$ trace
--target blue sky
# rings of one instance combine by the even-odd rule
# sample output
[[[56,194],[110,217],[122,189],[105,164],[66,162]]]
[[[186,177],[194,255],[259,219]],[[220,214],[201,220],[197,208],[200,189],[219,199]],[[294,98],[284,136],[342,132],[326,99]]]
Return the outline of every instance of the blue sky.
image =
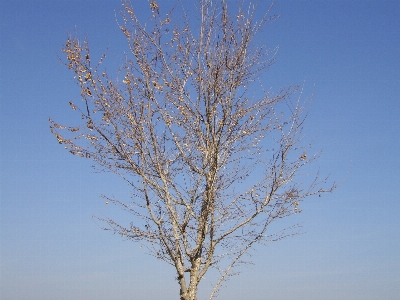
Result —
[[[251,267],[243,269],[242,275],[231,279],[218,299],[344,299],[396,299],[400,293],[400,199],[398,192],[400,180],[400,1],[280,0],[272,10],[282,17],[264,29],[259,39],[271,47],[280,46],[276,62],[265,76],[265,85],[274,89],[292,83],[305,85],[305,94],[313,97],[305,132],[323,152],[317,164],[323,172],[342,183],[334,193],[318,198],[311,198],[302,205],[303,213],[288,221],[302,224],[304,234],[271,244],[266,248],[258,248]],[[177,299],[178,287],[173,269],[149,256],[139,245],[102,231],[91,215],[119,214],[112,207],[106,206],[100,194],[129,198],[129,189],[114,175],[94,173],[89,161],[72,156],[59,145],[49,131],[48,116],[61,122],[74,119],[67,102],[79,99],[79,90],[72,79],[72,74],[58,61],[68,31],[78,30],[80,37],[87,36],[93,53],[100,55],[109,45],[111,53],[122,54],[125,49],[124,38],[116,23],[114,11],[120,9],[120,1],[68,0],[0,0],[0,7],[0,111],[1,165],[0,172],[1,204],[0,208],[1,266],[0,298],[20,300],[81,299],[89,300],[124,299]],[[147,11],[147,1],[131,1],[140,13]],[[207,278],[201,287],[200,299],[205,299],[209,286]],[[261,1],[260,10],[268,8],[270,1]],[[169,6],[172,1],[159,1],[160,6]]]

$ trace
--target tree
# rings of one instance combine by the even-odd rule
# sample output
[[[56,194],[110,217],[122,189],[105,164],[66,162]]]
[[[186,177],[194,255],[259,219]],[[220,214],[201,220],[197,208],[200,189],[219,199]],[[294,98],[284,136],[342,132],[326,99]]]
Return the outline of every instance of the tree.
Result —
[[[129,203],[108,197],[106,201],[119,206],[135,216],[131,224],[121,224],[110,218],[101,218],[106,224],[105,228],[134,241],[146,241],[152,254],[175,268],[180,289],[180,300],[196,300],[198,285],[208,270],[213,268],[221,272],[209,299],[214,297],[221,284],[231,273],[233,266],[247,262],[244,255],[257,243],[274,241],[295,233],[291,230],[272,233],[266,230],[272,222],[299,212],[298,207],[302,199],[315,194],[332,191],[334,185],[324,190],[317,174],[307,185],[297,181],[299,170],[316,159],[317,155],[306,155],[307,146],[302,145],[302,129],[305,118],[300,96],[294,101],[290,97],[300,88],[291,86],[273,94],[264,90],[259,76],[273,63],[274,51],[256,44],[254,38],[263,26],[274,18],[267,12],[257,23],[254,19],[256,6],[245,9],[240,5],[236,15],[231,15],[226,0],[200,0],[198,4],[199,29],[192,28],[187,14],[183,14],[182,26],[172,25],[172,11],[163,16],[157,3],[150,0],[151,25],[142,25],[129,2],[123,2],[122,19],[120,29],[126,37],[129,49],[121,66],[118,78],[114,81],[102,67],[103,55],[97,64],[92,63],[87,40],[80,42],[76,36],[70,35],[63,50],[67,56],[66,66],[73,71],[81,92],[83,105],[69,104],[81,117],[84,123],[76,127],[61,126],[50,119],[51,130],[61,144],[73,154],[92,159],[103,169],[116,173],[128,183],[135,193]],[[258,95],[249,90],[249,86],[261,87]],[[276,111],[283,103],[286,107],[284,115]],[[257,178],[251,175],[257,170]]]

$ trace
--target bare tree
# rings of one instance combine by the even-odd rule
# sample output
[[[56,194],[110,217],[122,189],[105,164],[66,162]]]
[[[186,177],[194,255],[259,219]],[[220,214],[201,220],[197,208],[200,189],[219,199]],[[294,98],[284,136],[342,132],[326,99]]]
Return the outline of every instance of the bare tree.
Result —
[[[238,7],[237,15],[230,14],[226,0],[199,0],[197,7],[200,27],[192,28],[187,14],[183,14],[180,26],[171,22],[172,14],[161,15],[159,5],[150,0],[151,22],[145,25],[140,22],[130,3],[124,1],[119,29],[125,34],[129,48],[119,73],[119,80],[112,80],[101,64],[105,54],[96,65],[92,63],[87,41],[80,42],[75,36],[69,36],[63,51],[67,56],[67,66],[74,72],[81,91],[83,105],[69,104],[82,116],[83,124],[77,127],[61,126],[50,119],[52,134],[73,154],[92,159],[102,168],[118,174],[131,186],[135,194],[129,203],[106,197],[106,201],[116,204],[133,215],[133,223],[124,225],[111,218],[100,219],[107,223],[105,228],[132,240],[147,242],[153,255],[175,267],[180,288],[180,300],[197,300],[198,285],[210,268],[214,268],[221,273],[210,296],[211,300],[236,264],[244,262],[244,256],[254,244],[273,241],[295,233],[293,230],[271,233],[266,230],[272,222],[299,212],[299,202],[306,197],[319,193],[332,191],[334,186],[325,189],[320,186],[325,181],[314,177],[306,184],[297,181],[299,170],[314,160],[316,155],[306,155],[306,145],[302,145],[302,128],[305,119],[299,93],[294,101],[290,99],[299,87],[284,88],[275,94],[265,91],[259,77],[272,63],[275,50],[270,50],[255,43],[254,38],[263,26],[275,17],[269,17],[269,10],[257,23],[254,19],[256,6]],[[284,103],[287,114],[281,115],[276,109]],[[257,85],[260,91],[257,95],[248,89]],[[251,176],[255,170],[258,176]]]

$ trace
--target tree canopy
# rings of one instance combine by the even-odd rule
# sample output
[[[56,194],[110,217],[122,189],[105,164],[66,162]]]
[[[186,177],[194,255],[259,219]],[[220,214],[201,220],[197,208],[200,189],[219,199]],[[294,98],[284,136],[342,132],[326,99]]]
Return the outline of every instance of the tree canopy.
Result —
[[[288,86],[275,93],[266,90],[260,77],[273,61],[276,50],[262,46],[254,39],[262,27],[275,18],[269,11],[259,20],[255,20],[256,5],[240,6],[234,15],[228,8],[228,1],[199,0],[196,5],[199,27],[192,25],[186,12],[176,23],[173,11],[162,14],[162,6],[153,1],[149,2],[151,15],[149,23],[142,23],[135,12],[134,5],[124,1],[119,27],[126,38],[129,51],[125,54],[116,79],[103,68],[104,54],[98,62],[93,62],[87,39],[82,41],[71,34],[62,50],[67,56],[66,66],[73,71],[81,92],[82,103],[69,102],[71,107],[81,117],[82,123],[78,126],[59,125],[50,119],[51,130],[61,144],[73,154],[94,160],[100,168],[116,173],[131,186],[134,196],[128,201],[106,197],[107,201],[116,205],[132,214],[132,223],[122,224],[112,218],[100,218],[106,223],[105,228],[134,241],[147,242],[153,255],[175,267],[181,300],[197,299],[198,284],[212,267],[221,273],[210,296],[210,300],[236,264],[246,262],[245,255],[254,244],[278,240],[295,232],[290,231],[271,232],[267,230],[272,222],[300,212],[299,203],[308,196],[332,191],[335,186],[323,187],[325,180],[317,175],[306,182],[299,170],[315,160],[317,154],[307,154],[309,145],[303,141],[303,125],[306,116],[299,86]]]

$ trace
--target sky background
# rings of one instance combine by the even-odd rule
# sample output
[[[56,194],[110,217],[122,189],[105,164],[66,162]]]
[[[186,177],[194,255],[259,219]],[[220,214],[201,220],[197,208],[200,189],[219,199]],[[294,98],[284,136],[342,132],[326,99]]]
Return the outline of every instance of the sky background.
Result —
[[[305,130],[307,138],[315,141],[314,148],[324,150],[317,164],[321,171],[341,184],[333,194],[308,199],[301,206],[304,212],[287,221],[302,224],[303,234],[257,249],[253,258],[254,265],[243,269],[241,275],[229,280],[217,299],[296,299],[300,300],[321,299],[396,299],[400,293],[400,196],[400,1],[310,1],[280,0],[271,12],[282,16],[265,28],[258,40],[271,47],[280,46],[276,62],[266,74],[264,85],[275,89],[288,84],[305,84],[305,97],[314,95]],[[109,45],[111,52],[121,55],[126,50],[124,37],[117,27],[114,11],[120,9],[120,1],[68,0],[0,0],[0,110],[1,116],[0,219],[1,257],[0,299],[32,300],[72,299],[76,300],[177,299],[179,291],[173,268],[147,254],[140,245],[103,231],[91,215],[104,216],[118,212],[105,205],[100,193],[129,199],[129,190],[116,176],[94,172],[89,161],[70,155],[49,132],[48,116],[59,122],[76,120],[68,105],[69,101],[79,102],[79,89],[72,79],[73,74],[58,60],[68,32],[77,29],[80,37],[87,36],[93,53],[98,57]],[[148,2],[131,0],[140,15],[148,13]],[[207,299],[210,283],[206,278],[200,287],[200,299]],[[260,12],[268,8],[270,1],[261,1]],[[173,1],[160,1],[161,8],[170,6]],[[108,62],[118,61],[111,56]]]

